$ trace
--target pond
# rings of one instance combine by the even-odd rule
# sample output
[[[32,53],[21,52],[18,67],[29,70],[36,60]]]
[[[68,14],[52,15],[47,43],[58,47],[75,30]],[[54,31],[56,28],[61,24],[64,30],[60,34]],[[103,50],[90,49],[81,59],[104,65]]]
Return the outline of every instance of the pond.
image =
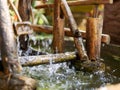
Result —
[[[105,45],[104,47],[102,46],[101,58],[105,59],[104,60],[105,65],[106,69],[103,73],[103,71],[93,72],[78,71],[73,67],[70,68],[69,66],[69,62],[67,62],[55,64],[52,63],[52,59],[50,57],[50,61],[49,65],[43,64],[45,65],[41,65],[30,67],[24,67],[23,73],[22,74],[26,75],[29,77],[31,77],[37,80],[38,82],[37,90],[94,90],[97,88],[104,86],[108,84],[115,84],[120,83],[120,50],[120,46],[110,45]],[[40,48],[38,49],[42,48],[43,45],[44,47],[45,48],[40,50],[44,51],[50,51],[49,47],[51,43],[51,40],[47,39],[43,40],[38,42]],[[75,49],[72,41],[66,40],[66,45],[64,46],[68,47],[64,50],[67,51],[71,51]],[[33,44],[30,46],[34,46]]]

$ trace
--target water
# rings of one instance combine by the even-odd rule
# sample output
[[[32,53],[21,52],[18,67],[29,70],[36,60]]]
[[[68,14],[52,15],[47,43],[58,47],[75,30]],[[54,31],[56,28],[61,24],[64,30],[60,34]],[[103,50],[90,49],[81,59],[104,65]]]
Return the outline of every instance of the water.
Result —
[[[35,79],[38,80],[37,90],[95,90],[97,88],[104,86],[108,84],[113,84],[120,83],[120,60],[119,47],[113,49],[114,46],[106,46],[102,49],[103,52],[101,53],[105,63],[106,67],[105,73],[100,71],[91,73],[89,72],[80,71],[76,71],[74,67],[69,67],[68,63],[64,62],[66,63],[53,64],[52,62],[52,58],[50,58],[50,64],[48,65],[42,65],[30,67],[24,67],[23,73],[22,74],[26,75]],[[45,40],[45,42],[41,43],[44,47],[45,46],[44,50],[48,51],[50,45],[48,44],[52,43],[47,41],[49,40]],[[70,52],[72,47],[73,51],[74,49],[74,44],[72,44],[72,42],[67,41],[67,42],[68,45],[65,45],[69,48],[68,49],[70,48]],[[70,45],[72,46],[68,47]],[[112,49],[108,49],[111,48],[112,47]],[[116,51],[117,49],[118,51],[118,52]]]
[[[105,72],[105,73],[98,72],[94,73],[89,73],[81,71],[75,71],[74,69],[70,69],[66,64],[67,63],[60,63],[62,64],[46,65],[40,65],[36,67],[25,67],[24,70],[24,74],[28,75],[30,77],[34,78],[39,81],[38,86],[39,89],[40,87],[40,90],[93,90],[97,88],[105,85],[111,83],[118,83],[120,80],[117,76],[115,76],[110,73]]]

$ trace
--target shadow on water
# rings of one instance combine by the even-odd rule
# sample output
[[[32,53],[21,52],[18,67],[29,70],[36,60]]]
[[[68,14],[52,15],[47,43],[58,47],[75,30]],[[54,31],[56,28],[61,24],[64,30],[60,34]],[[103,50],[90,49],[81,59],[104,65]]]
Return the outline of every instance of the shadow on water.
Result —
[[[51,60],[53,59],[51,57],[50,59],[50,64],[48,65],[42,65],[30,67],[24,67],[23,75],[24,74],[25,74],[30,77],[34,78],[39,81],[37,90],[95,90],[95,89],[105,85],[108,84],[113,84],[120,83],[120,48],[119,46],[109,45],[102,47],[101,57],[104,59],[104,62],[106,66],[106,68],[105,72],[100,72],[102,71],[92,73],[88,72],[80,71],[76,71],[74,67],[70,68],[69,69],[68,63],[66,63],[52,64]],[[66,51],[73,51],[74,49],[74,45],[72,41],[67,40],[65,44],[66,44],[65,46],[67,47]],[[43,50],[48,50],[48,47],[50,46],[51,42],[46,39],[45,40],[44,42],[39,41],[44,44],[43,46],[46,46],[46,49]],[[46,44],[44,43],[50,44],[48,45],[44,45]],[[42,49],[42,46],[43,45],[38,45],[41,46]]]

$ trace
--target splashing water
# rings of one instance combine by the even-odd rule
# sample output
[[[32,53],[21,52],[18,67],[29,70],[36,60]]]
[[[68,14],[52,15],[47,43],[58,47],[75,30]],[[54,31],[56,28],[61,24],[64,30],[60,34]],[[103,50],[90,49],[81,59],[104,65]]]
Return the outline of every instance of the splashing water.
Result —
[[[113,67],[109,72],[109,70],[105,72],[98,72],[90,73],[81,71],[77,71],[73,68],[70,68],[66,62],[65,63],[53,64],[53,58],[48,59],[50,60],[49,65],[42,65],[30,67],[24,67],[24,69],[22,73],[23,74],[36,79],[39,81],[38,86],[38,90],[95,90],[95,89],[110,83],[119,83],[120,81],[120,71],[118,67],[120,66],[120,62],[118,62],[114,60],[111,61],[109,58],[105,58],[107,62],[108,65],[113,65],[109,63],[114,63],[115,66],[110,66]],[[40,41],[39,44],[42,44],[40,47],[44,46],[45,48],[44,47],[45,52],[47,52],[50,45],[48,45],[52,42],[48,40],[45,40],[45,43],[44,41]],[[41,49],[42,51],[42,48],[40,48]],[[116,74],[117,72],[117,76]]]
[[[68,63],[61,63],[59,64],[44,65],[40,65],[36,67],[26,67],[25,66],[24,71],[25,69],[24,74],[26,74],[31,77],[36,78],[38,80],[39,80],[38,88],[40,88],[40,90],[94,90],[94,89],[99,87],[102,86],[106,85],[107,83],[111,83],[116,81],[120,81],[120,78],[116,78],[118,77],[112,75],[108,73],[87,73],[80,71],[75,71],[74,69],[70,69],[67,64]],[[26,71],[27,70],[29,71]]]

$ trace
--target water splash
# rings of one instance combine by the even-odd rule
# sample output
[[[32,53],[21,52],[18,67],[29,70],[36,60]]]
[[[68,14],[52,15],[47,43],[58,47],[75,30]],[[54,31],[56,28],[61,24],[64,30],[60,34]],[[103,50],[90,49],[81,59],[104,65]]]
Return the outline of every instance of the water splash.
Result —
[[[114,71],[110,73],[106,72],[100,72],[90,73],[79,71],[77,71],[73,68],[70,69],[67,63],[52,64],[54,63],[53,58],[50,58],[50,64],[48,65],[41,65],[33,67],[24,67],[23,75],[24,74],[25,76],[25,74],[38,80],[39,80],[39,83],[38,88],[40,88],[40,90],[57,90],[55,89],[60,90],[96,90],[94,89],[105,85],[109,83],[115,83],[120,82],[120,78],[113,75],[113,73],[117,70],[115,69],[110,71]],[[50,45],[51,41],[45,40],[45,43],[44,41],[40,41],[39,44],[41,48],[39,49],[46,51],[48,50]],[[42,49],[42,47],[43,46],[46,48]],[[115,62],[114,60],[113,64]]]

